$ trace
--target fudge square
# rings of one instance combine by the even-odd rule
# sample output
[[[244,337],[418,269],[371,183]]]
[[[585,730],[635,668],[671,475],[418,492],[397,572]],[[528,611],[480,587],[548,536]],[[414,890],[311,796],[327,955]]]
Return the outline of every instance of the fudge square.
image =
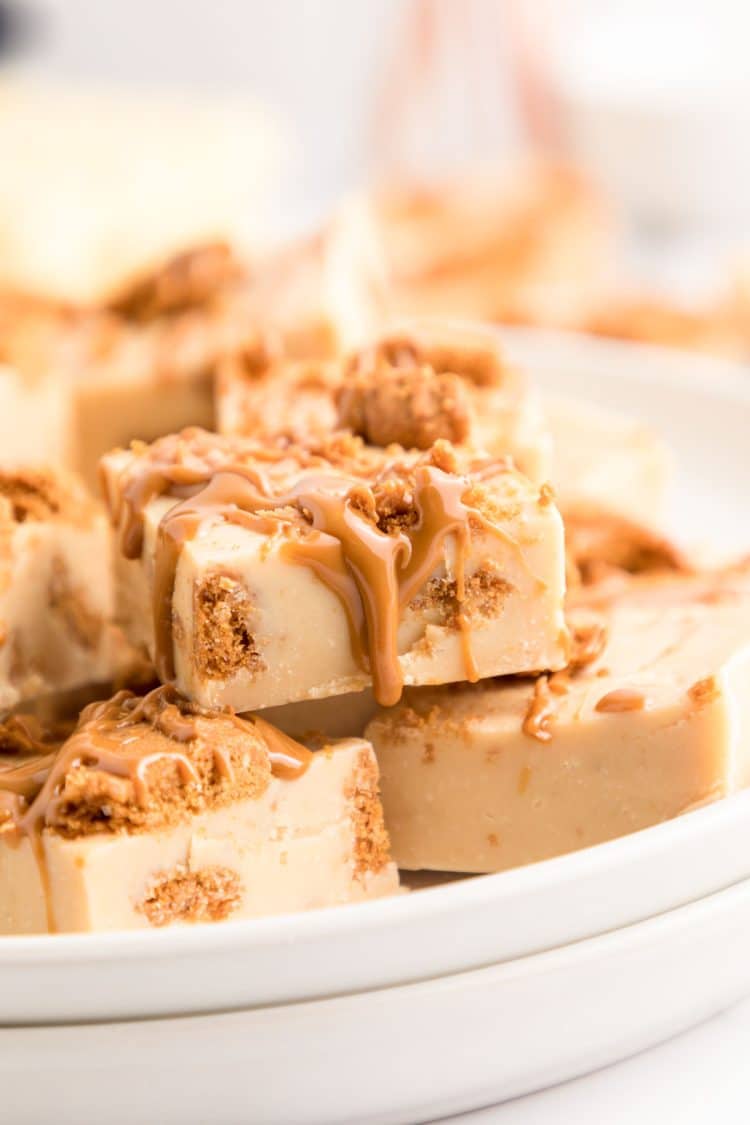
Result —
[[[148,445],[115,452],[102,460],[102,480],[126,561],[120,566],[120,617],[133,641],[147,646],[160,678],[203,706],[248,711],[272,705],[345,693],[372,685],[379,703],[396,703],[404,684],[430,684],[562,667],[566,664],[568,639],[563,615],[564,555],[562,523],[548,488],[533,486],[505,460],[454,448],[442,440],[425,452],[369,447],[353,436],[338,436],[317,447],[272,444],[190,430]]]
[[[60,471],[30,470],[0,470],[0,711],[6,711],[24,700],[111,679],[118,654],[118,636],[112,624],[113,600],[111,533],[105,510],[91,499],[76,477]]]
[[[378,336],[366,347],[341,359],[324,362],[290,362],[272,351],[270,338],[258,338],[255,345],[225,357],[218,366],[215,388],[217,429],[226,434],[283,434],[299,440],[345,428],[374,445],[425,449],[441,438],[498,454],[512,454],[518,469],[535,482],[549,477],[552,445],[541,408],[522,371],[507,362],[497,333],[485,328],[458,326],[446,321],[414,320]]]
[[[56,750],[44,755],[5,757],[0,770],[0,934],[145,928],[173,923],[245,918],[375,898],[398,891],[398,874],[391,858],[379,800],[377,767],[372,750],[362,739],[344,739],[309,750],[258,718],[202,711],[163,686],[140,698],[127,691],[84,709],[75,732]]]
[[[573,659],[567,672],[531,680],[492,681],[455,688],[410,689],[398,707],[382,710],[364,730],[378,757],[385,814],[395,860],[403,868],[479,872],[497,871],[566,853],[643,829],[750,785],[750,594],[720,574],[713,583],[671,577],[652,587],[650,600],[641,605],[628,598],[599,617],[577,610],[572,623]]]

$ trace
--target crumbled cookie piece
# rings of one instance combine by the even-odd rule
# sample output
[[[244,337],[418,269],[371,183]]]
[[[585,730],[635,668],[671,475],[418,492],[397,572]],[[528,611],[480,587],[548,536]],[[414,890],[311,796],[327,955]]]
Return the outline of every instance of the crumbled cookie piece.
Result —
[[[242,668],[258,672],[265,667],[256,646],[251,627],[253,612],[252,598],[246,588],[235,579],[225,574],[214,574],[202,581],[195,592],[196,646],[196,663],[201,673],[211,678],[228,679]]]
[[[239,904],[243,892],[238,874],[225,867],[215,866],[192,871],[183,865],[179,865],[171,871],[160,874],[152,883],[145,897],[137,906],[138,911],[144,914],[152,926],[159,927],[176,922],[194,923],[199,922],[216,922],[226,919]]]
[[[340,425],[363,437],[370,444],[384,446],[395,443],[407,448],[428,449],[438,438],[461,443],[469,434],[471,418],[470,403],[464,382],[458,375],[447,373],[438,374],[428,367],[415,367],[404,370],[382,369],[369,373],[356,375],[343,383],[337,395]]]
[[[137,279],[108,302],[109,310],[129,320],[144,322],[205,304],[224,285],[239,275],[239,264],[227,243],[217,242],[193,248],[176,255],[157,269]]]
[[[390,843],[383,816],[378,783],[378,773],[374,758],[369,750],[363,750],[359,756],[355,772],[345,795],[352,804],[355,836],[354,849],[355,874],[360,878],[369,873],[379,873],[390,861]]]
[[[640,524],[595,505],[578,505],[565,512],[566,546],[569,584],[588,586],[597,582],[614,570],[632,574],[667,572],[689,573],[692,569],[684,555],[671,541]]]

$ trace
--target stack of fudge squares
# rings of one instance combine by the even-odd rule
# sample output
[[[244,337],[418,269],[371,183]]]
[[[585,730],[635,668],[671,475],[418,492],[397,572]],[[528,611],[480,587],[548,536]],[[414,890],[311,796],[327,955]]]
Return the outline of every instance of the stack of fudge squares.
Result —
[[[657,530],[670,464],[661,442],[629,420],[570,401],[538,395],[489,329],[426,319],[384,325],[380,265],[361,214],[347,215],[314,240],[267,263],[254,280],[225,247],[204,247],[174,260],[92,311],[4,305],[0,350],[14,369],[4,384],[12,410],[48,399],[48,468],[13,465],[0,471],[0,933],[142,928],[243,918],[365,900],[398,893],[400,871],[492,872],[554,856],[646,827],[733,791],[750,781],[750,569],[744,564],[701,570]]]

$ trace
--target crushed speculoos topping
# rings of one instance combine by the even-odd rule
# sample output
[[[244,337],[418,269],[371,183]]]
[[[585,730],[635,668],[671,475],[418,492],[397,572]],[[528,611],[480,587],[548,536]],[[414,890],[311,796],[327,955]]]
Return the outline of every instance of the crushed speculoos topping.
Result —
[[[565,512],[565,525],[568,577],[571,586],[590,586],[617,571],[633,574],[659,573],[663,572],[690,573],[693,569],[684,555],[670,540],[631,520],[595,505],[581,504]]]
[[[355,836],[354,853],[354,875],[361,878],[370,873],[377,874],[390,860],[390,842],[384,820],[380,796],[377,766],[371,750],[363,748],[358,757],[353,776],[344,794],[352,806],[352,818]]]
[[[212,866],[192,871],[185,865],[179,865],[170,871],[160,873],[154,877],[144,898],[138,904],[136,909],[146,917],[152,926],[160,927],[176,922],[191,923],[223,921],[239,906],[242,895],[242,887],[238,874],[230,869],[222,866]]]
[[[426,449],[440,438],[459,443],[467,439],[470,430],[471,408],[465,385],[459,376],[448,373],[438,374],[428,367],[415,367],[405,370],[389,369],[354,375],[342,384],[337,395],[340,426],[360,435],[370,444],[384,447],[395,443],[405,448]]]
[[[257,674],[265,668],[254,638],[252,625],[255,609],[251,595],[244,585],[227,574],[214,574],[197,584],[194,594],[195,660],[199,673],[213,679],[228,680],[241,669]]]
[[[109,300],[106,306],[108,310],[126,319],[143,323],[166,315],[180,312],[205,304],[225,285],[240,276],[240,268],[234,253],[226,243],[216,242],[193,248],[177,254],[158,268],[138,278]]]
[[[223,713],[208,714],[169,687],[160,687],[142,698],[123,691],[106,701],[85,706],[73,734],[47,759],[34,788],[22,791],[27,809],[26,819],[67,837],[106,833],[148,831],[173,825],[190,816],[239,799],[260,797],[269,785],[274,768],[274,740],[278,737],[288,766],[298,748],[300,769],[305,769],[309,752],[258,721]],[[13,770],[0,775],[0,791],[15,784]]]
[[[452,374],[480,387],[499,386],[504,380],[506,367],[494,340],[480,338],[478,334],[464,332],[442,325],[429,327],[420,327],[412,331],[385,336],[372,347],[359,354],[350,364],[350,371],[366,371],[386,367],[397,370],[417,367],[428,368],[437,375]]]
[[[15,523],[58,521],[72,522],[78,525],[87,525],[98,508],[75,477],[61,471],[22,469],[12,470],[0,470],[0,515]]]

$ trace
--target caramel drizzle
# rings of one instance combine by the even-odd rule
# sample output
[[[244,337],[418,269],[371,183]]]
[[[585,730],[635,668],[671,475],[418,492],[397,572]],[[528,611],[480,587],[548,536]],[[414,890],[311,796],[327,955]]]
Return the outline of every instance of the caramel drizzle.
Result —
[[[418,517],[413,525],[384,532],[354,504],[354,490],[362,491],[362,481],[345,474],[305,472],[287,493],[274,495],[262,473],[247,467],[231,465],[213,468],[203,463],[201,467],[153,465],[139,466],[122,491],[123,503],[115,515],[121,526],[123,554],[132,559],[140,556],[143,544],[143,510],[152,499],[166,493],[180,500],[161,519],[157,534],[153,591],[153,610],[156,671],[165,683],[175,679],[173,603],[177,567],[183,546],[210,526],[227,521],[268,536],[286,526],[289,538],[282,551],[288,559],[310,568],[338,598],[346,614],[353,657],[372,676],[375,698],[383,705],[393,705],[400,698],[403,680],[398,651],[398,628],[401,614],[434,571],[448,535],[455,535],[457,601],[465,599],[464,567],[469,540],[470,515],[489,531],[498,531],[481,513],[463,502],[469,481],[427,464],[414,469],[413,507]],[[456,620],[462,634],[467,677],[473,681],[479,677],[469,647],[469,622],[462,612]]]
[[[44,827],[53,822],[61,801],[66,777],[79,764],[132,781],[136,803],[145,808],[149,798],[148,768],[158,761],[168,760],[176,764],[182,784],[200,784],[200,777],[188,754],[177,748],[149,751],[148,745],[135,731],[131,738],[123,738],[123,732],[139,724],[147,724],[177,744],[187,744],[200,736],[195,719],[208,713],[182,699],[171,685],[163,685],[139,699],[128,691],[121,691],[105,702],[90,704],[82,711],[76,731],[56,752],[0,772],[0,823],[9,820],[15,831],[15,841],[28,836],[38,866],[46,905],[48,931],[56,931],[48,870],[42,835]],[[227,711],[226,716],[240,729],[265,741],[273,776],[292,781],[304,773],[312,760],[312,752],[254,714],[243,718]],[[212,745],[214,766],[219,776],[231,783],[235,776],[231,758],[221,745]]]
[[[601,697],[595,705],[595,711],[605,713],[617,713],[641,710],[645,707],[646,699],[643,693],[635,689],[615,689]]]
[[[549,742],[552,737],[551,724],[555,714],[555,702],[550,693],[549,676],[543,675],[534,681],[533,694],[522,725],[523,733],[541,742]]]

